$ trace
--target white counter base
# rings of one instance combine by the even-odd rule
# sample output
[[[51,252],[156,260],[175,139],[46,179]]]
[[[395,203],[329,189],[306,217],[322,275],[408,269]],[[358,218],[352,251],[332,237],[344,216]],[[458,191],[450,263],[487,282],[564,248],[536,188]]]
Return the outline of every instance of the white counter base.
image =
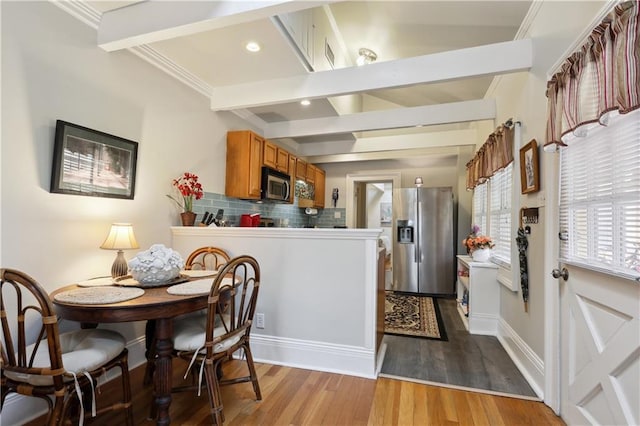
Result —
[[[261,269],[261,287],[256,313],[264,313],[265,329],[252,328],[252,349],[255,360],[262,362],[371,378],[377,375],[375,337],[376,328],[377,244],[381,229],[214,228],[204,227],[172,227],[173,242],[172,247],[185,257],[194,249],[203,246],[215,246],[227,250],[232,257],[247,254],[257,258]]]

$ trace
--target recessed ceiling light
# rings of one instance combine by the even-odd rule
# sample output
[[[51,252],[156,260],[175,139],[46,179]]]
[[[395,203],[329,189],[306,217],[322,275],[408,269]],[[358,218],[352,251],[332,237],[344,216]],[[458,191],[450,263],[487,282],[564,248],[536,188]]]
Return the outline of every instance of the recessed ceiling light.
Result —
[[[245,47],[249,52],[256,52],[260,51],[261,47],[260,46],[257,42],[248,42]]]
[[[302,100],[300,103],[301,105],[306,106],[310,105],[310,101],[305,99],[306,100]]]

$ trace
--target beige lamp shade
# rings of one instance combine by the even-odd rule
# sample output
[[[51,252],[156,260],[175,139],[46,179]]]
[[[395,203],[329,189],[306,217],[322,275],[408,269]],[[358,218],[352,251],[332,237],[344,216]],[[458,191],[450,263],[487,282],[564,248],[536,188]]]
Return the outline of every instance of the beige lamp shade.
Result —
[[[123,250],[139,248],[137,241],[134,234],[132,225],[128,223],[114,223],[111,227],[110,231],[107,237],[100,247],[101,249],[118,250],[116,258],[112,266],[111,273],[113,278],[119,277],[127,274],[128,268],[127,262],[124,257]]]
[[[110,231],[107,237],[100,247],[100,248],[104,249],[119,250],[139,248],[137,241],[133,232],[133,226],[129,223],[114,223],[111,227]]]

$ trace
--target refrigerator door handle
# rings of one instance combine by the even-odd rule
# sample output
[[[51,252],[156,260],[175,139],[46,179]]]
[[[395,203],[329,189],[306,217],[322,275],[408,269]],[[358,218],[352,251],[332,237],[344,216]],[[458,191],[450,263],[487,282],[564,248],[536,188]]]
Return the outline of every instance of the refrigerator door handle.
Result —
[[[418,220],[416,226],[417,224],[418,230],[417,228],[418,235],[421,235],[422,229],[422,201],[418,201],[418,206],[417,204],[418,212]],[[421,263],[422,261],[421,246],[420,242],[421,243],[420,239],[418,239],[416,245],[416,263]]]

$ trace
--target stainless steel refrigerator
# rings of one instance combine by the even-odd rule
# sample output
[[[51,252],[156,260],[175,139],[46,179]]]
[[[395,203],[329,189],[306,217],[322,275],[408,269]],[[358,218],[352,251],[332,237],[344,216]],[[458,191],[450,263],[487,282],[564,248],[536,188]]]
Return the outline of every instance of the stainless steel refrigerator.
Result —
[[[393,290],[398,291],[442,295],[455,294],[454,217],[452,188],[448,187],[428,188],[419,187],[398,189],[393,190]]]

